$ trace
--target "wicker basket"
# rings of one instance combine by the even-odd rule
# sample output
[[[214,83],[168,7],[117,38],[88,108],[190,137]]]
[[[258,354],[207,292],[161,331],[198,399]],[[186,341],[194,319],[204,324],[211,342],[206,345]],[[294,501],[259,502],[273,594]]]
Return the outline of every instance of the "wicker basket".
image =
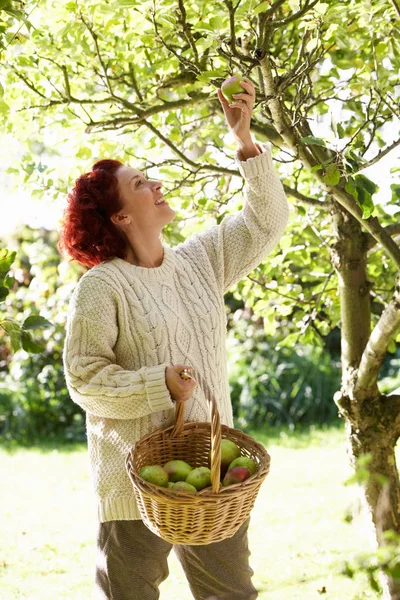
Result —
[[[129,453],[126,459],[126,468],[133,485],[135,495],[143,522],[151,531],[172,544],[202,545],[220,541],[233,536],[248,517],[253,506],[260,487],[269,471],[270,458],[263,446],[241,431],[221,424],[215,400],[206,383],[198,372],[193,377],[201,387],[208,401],[211,412],[211,422],[193,422],[183,423],[184,403],[177,403],[175,425],[166,429],[160,429],[142,438]],[[139,476],[140,469],[147,465],[163,465],[168,461],[174,459],[184,460],[194,467],[206,466],[211,448],[211,487],[194,494],[174,491],[151,484]],[[257,471],[253,476],[241,483],[223,487],[220,482],[221,438],[228,438],[240,447],[242,455],[252,458],[257,463]],[[191,376],[187,371],[184,375]]]

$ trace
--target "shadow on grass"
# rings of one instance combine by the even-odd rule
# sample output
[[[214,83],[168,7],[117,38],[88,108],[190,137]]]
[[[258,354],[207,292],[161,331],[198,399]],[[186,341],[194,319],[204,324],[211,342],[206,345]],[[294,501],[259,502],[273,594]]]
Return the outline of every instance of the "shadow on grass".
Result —
[[[266,447],[275,446],[297,449],[313,446],[339,445],[345,441],[344,423],[340,421],[331,424],[321,425],[312,425],[292,428],[286,427],[279,427],[273,428],[268,426],[255,428],[243,428],[244,433],[251,436],[261,443]],[[12,454],[22,450],[31,450],[42,453],[47,453],[56,450],[65,453],[74,452],[87,449],[86,439],[72,440],[62,436],[53,436],[51,437],[40,437],[33,439],[8,439],[0,441],[0,449],[7,453]]]

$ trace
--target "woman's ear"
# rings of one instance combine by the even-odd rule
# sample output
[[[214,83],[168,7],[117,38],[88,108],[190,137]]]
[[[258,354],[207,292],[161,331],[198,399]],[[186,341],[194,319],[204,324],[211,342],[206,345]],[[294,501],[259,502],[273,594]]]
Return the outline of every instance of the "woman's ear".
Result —
[[[111,216],[110,219],[114,224],[122,224],[122,222],[128,218],[126,217],[128,216],[117,213],[117,214]]]

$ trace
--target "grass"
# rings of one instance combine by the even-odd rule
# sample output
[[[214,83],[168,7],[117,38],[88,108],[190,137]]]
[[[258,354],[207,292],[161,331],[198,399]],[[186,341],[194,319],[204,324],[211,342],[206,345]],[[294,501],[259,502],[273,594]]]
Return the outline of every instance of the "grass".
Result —
[[[339,427],[311,429],[304,432],[276,431],[253,432],[253,436],[265,444],[271,456],[271,471],[261,489],[252,513],[250,533],[251,564],[255,572],[254,581],[261,600],[372,600],[380,597],[371,591],[365,578],[361,574],[352,581],[339,573],[344,560],[373,546],[367,532],[366,519],[360,514],[356,487],[343,485],[351,473],[346,456],[344,431]],[[95,509],[91,488],[87,453],[84,445],[65,446],[54,442],[37,445],[29,449],[11,445],[0,449],[0,475],[3,492],[0,497],[2,524],[0,531],[0,599],[5,600],[90,600],[93,596],[96,530]],[[161,586],[161,600],[190,600],[191,595],[180,565],[172,551],[169,559],[170,577]],[[345,518],[351,511],[355,516],[351,524]]]

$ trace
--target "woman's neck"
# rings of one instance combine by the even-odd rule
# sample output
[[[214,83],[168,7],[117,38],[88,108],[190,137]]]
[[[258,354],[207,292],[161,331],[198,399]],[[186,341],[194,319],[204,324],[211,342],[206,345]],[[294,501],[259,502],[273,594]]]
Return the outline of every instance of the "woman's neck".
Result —
[[[146,268],[157,268],[162,264],[164,256],[164,251],[160,238],[157,242],[144,244],[135,244],[135,248],[129,243],[127,249],[127,254],[124,260],[134,265]]]

